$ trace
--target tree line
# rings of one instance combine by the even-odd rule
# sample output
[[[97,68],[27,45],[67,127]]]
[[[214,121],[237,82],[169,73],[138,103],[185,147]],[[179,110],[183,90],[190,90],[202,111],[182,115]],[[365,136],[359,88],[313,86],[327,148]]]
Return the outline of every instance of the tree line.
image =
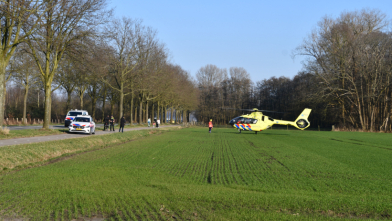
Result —
[[[319,21],[316,27],[293,52],[293,57],[301,56],[305,58],[302,71],[292,78],[282,77],[274,77],[253,83],[245,69],[239,68],[221,69],[213,65],[208,65],[200,69],[197,74],[197,82],[200,93],[197,114],[199,119],[206,122],[211,118],[218,122],[224,123],[234,117],[244,113],[241,109],[256,108],[274,111],[281,111],[286,113],[264,113],[279,119],[294,120],[305,107],[313,109],[312,113],[309,119],[312,125],[325,127],[335,125],[343,129],[352,129],[366,131],[391,131],[392,91],[392,35],[390,29],[390,22],[385,14],[378,10],[364,9],[359,11],[343,12],[336,18],[326,16]]]
[[[197,90],[190,75],[179,66],[171,63],[164,43],[160,42],[155,29],[143,25],[142,21],[125,17],[118,19],[113,17],[113,11],[107,8],[107,0],[7,0],[0,3],[1,34],[0,65],[0,115],[5,117],[22,114],[23,121],[26,122],[28,117],[44,117],[43,127],[48,128],[52,118],[56,118],[60,115],[64,116],[70,108],[75,108],[75,97],[79,109],[86,109],[86,99],[89,111],[94,119],[104,119],[109,105],[111,114],[115,113],[119,120],[124,114],[128,121],[142,123],[150,117],[160,118],[164,121],[168,118],[165,114],[169,108],[171,115],[176,114],[178,119],[188,119],[190,111],[196,108]],[[65,101],[61,95],[64,91],[67,96]],[[0,117],[0,126],[2,126],[4,118]],[[19,99],[23,95],[23,102]]]
[[[44,128],[48,128],[51,118],[57,118],[72,108],[88,109],[94,119],[103,119],[106,114],[114,114],[119,119],[123,114],[130,123],[143,123],[149,118],[174,119],[188,121],[191,113],[198,121],[206,122],[212,119],[219,124],[225,124],[233,118],[246,112],[239,109],[255,108],[285,113],[264,113],[274,118],[294,120],[305,107],[313,110],[309,119],[312,126],[328,127],[335,125],[343,129],[357,129],[365,131],[391,131],[392,38],[389,21],[386,15],[378,10],[367,9],[342,13],[337,17],[323,17],[314,29],[293,52],[291,56],[304,58],[303,69],[292,78],[278,77],[253,82],[245,68],[240,67],[222,68],[210,64],[200,68],[194,79],[178,65],[170,63],[168,49],[157,37],[156,29],[143,25],[142,21],[125,17],[119,19],[112,17],[112,10],[108,9],[105,0],[9,0],[1,2],[0,12],[1,24],[0,75],[0,116],[21,116],[25,120],[29,117],[44,117]],[[4,119],[0,118],[0,127]]]

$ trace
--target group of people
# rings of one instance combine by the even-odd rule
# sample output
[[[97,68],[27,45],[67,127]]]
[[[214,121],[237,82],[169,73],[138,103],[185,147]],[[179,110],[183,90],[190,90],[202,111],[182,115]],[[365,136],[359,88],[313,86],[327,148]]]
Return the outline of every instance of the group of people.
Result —
[[[160,119],[158,118],[159,119],[154,119],[154,123],[153,127],[155,125],[158,129],[160,124]],[[150,127],[151,123],[151,119],[149,117],[147,123],[148,123],[148,127]]]
[[[108,114],[106,118],[105,116],[104,123],[104,132],[107,129],[109,129],[109,124],[110,126],[110,131],[114,131],[114,127],[115,119],[113,116],[113,114],[110,118]],[[126,121],[123,115],[122,118],[120,120],[120,125],[119,132],[123,132]]]
[[[104,132],[107,129],[111,130],[109,131],[114,131],[114,127],[115,119],[113,116],[113,114],[110,118],[108,114],[107,116],[104,120]],[[122,118],[120,120],[120,125],[119,132],[123,132],[126,121],[123,115]],[[154,119],[155,124],[158,129],[160,124],[160,119]],[[149,117],[148,119],[148,126],[149,128],[151,124],[151,120]],[[110,125],[110,129],[109,127]]]

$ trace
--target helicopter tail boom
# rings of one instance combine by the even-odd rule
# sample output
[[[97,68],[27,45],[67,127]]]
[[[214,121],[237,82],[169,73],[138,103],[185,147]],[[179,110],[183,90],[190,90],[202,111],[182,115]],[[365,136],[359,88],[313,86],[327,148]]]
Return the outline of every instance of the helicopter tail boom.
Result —
[[[303,130],[309,127],[310,125],[310,124],[308,120],[309,114],[310,116],[311,109],[305,108],[303,111],[294,122],[290,121],[279,120],[275,120],[274,124],[285,125],[290,125],[295,127],[301,130]]]

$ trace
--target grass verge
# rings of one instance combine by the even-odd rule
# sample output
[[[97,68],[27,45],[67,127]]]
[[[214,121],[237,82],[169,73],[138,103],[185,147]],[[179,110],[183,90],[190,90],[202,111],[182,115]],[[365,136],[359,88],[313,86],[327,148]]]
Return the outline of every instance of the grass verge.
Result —
[[[0,133],[0,140],[6,139],[10,139],[28,137],[33,137],[40,136],[55,135],[64,133],[68,130],[64,129],[25,129],[23,130],[9,130],[8,134],[2,133]]]
[[[57,158],[83,152],[104,148],[109,146],[126,142],[142,137],[148,136],[152,134],[161,133],[167,130],[172,130],[176,128],[163,128],[165,129],[153,130],[130,131],[122,133],[115,133],[106,135],[82,137],[83,138],[76,138],[64,140],[52,141],[20,145],[0,147],[0,174],[7,172],[13,169],[17,169],[36,166]]]

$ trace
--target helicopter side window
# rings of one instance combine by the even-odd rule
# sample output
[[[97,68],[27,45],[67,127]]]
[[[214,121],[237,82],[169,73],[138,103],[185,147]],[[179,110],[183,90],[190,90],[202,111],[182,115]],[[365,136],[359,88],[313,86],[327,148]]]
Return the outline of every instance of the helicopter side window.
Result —
[[[257,120],[255,119],[250,118],[246,118],[244,121],[244,124],[256,124],[257,122]]]
[[[264,121],[264,116],[262,116],[262,121]]]

